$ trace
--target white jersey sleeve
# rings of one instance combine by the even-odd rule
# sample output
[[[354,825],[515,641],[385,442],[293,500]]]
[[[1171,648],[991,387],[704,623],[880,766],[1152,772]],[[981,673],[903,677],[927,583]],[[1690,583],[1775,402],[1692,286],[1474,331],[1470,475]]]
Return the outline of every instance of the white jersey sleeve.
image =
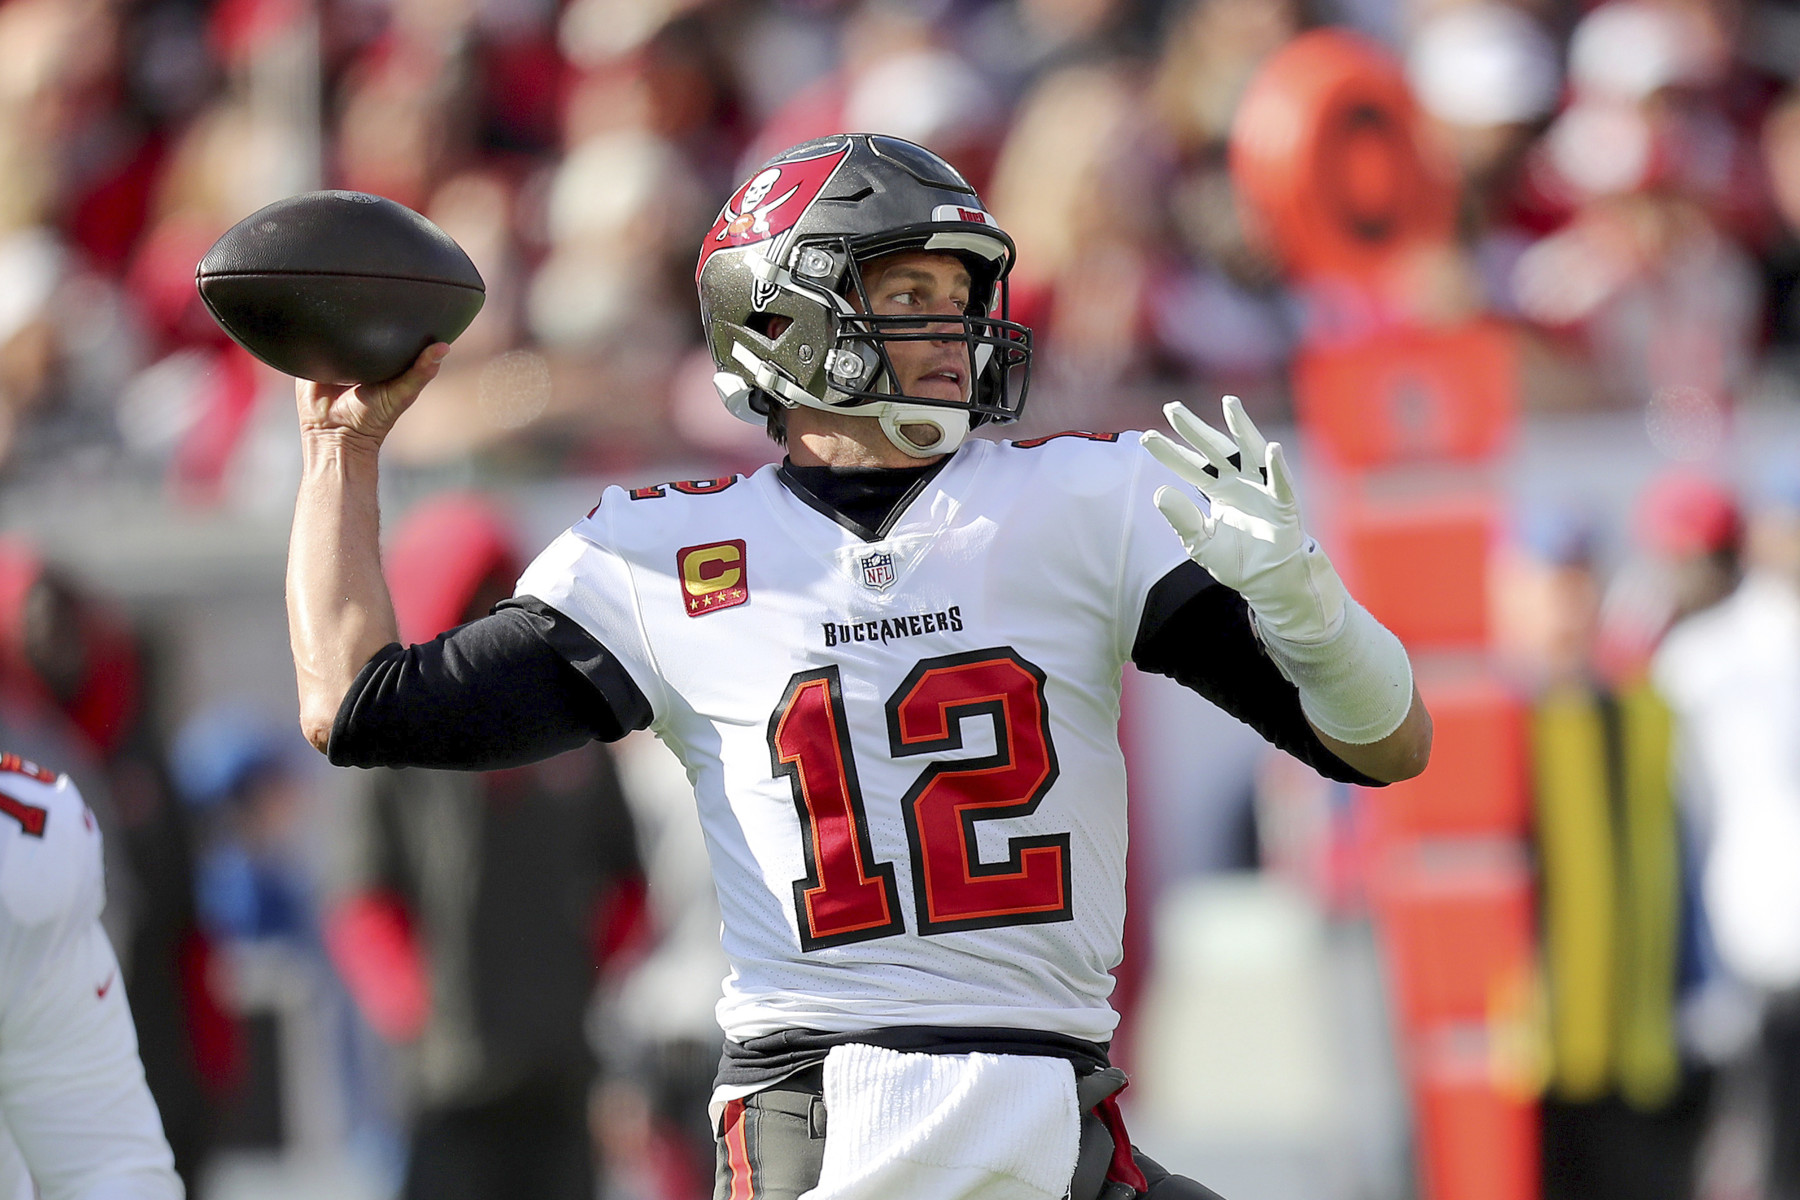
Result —
[[[27,1178],[43,1200],[179,1200],[183,1192],[143,1071],[117,960],[98,920],[105,901],[101,840],[92,815],[67,777],[57,777],[11,755],[0,757],[0,1127],[0,1196],[10,1200]]]
[[[1154,504],[1155,491],[1168,484],[1186,491],[1204,511],[1209,502],[1140,448],[1137,433],[1121,435],[1128,445],[1112,452],[1125,460],[1122,490],[1119,626],[1128,651],[1136,639],[1150,593],[1157,584],[1190,561],[1180,539]]]
[[[618,660],[658,715],[666,711],[666,695],[644,629],[637,601],[637,577],[643,570],[611,547],[608,534],[612,516],[628,505],[627,492],[614,486],[606,491],[601,504],[542,551],[521,576],[514,594],[537,598],[577,622]]]

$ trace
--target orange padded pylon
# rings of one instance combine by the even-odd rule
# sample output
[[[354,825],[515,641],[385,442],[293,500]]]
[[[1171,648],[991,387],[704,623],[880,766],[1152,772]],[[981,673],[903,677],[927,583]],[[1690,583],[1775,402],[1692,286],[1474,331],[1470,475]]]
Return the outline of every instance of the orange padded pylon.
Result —
[[[1414,1099],[1422,1200],[1536,1200],[1540,1193],[1532,1068],[1535,974],[1533,892],[1524,838],[1529,812],[1523,713],[1479,665],[1489,649],[1489,567],[1503,501],[1495,476],[1518,424],[1518,339],[1500,322],[1482,317],[1449,329],[1411,319],[1420,263],[1453,254],[1456,183],[1444,157],[1423,134],[1402,66],[1389,50],[1343,30],[1316,29],[1292,40],[1261,67],[1237,108],[1231,136],[1232,182],[1308,302],[1313,318],[1294,370],[1295,412],[1307,450],[1312,524],[1356,598],[1407,644],[1437,733],[1431,766],[1417,781],[1358,792],[1361,868],[1392,981],[1398,1044]]]

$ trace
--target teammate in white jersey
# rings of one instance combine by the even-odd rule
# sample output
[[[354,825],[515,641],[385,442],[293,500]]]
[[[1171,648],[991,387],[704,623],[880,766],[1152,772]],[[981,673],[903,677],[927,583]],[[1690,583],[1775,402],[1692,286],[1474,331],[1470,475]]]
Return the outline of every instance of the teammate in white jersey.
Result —
[[[105,898],[100,839],[95,821],[72,782],[9,753],[0,755],[0,1200],[179,1200],[184,1192],[138,1057],[136,1036],[112,947],[98,921]]]
[[[447,347],[434,346],[397,382],[354,389],[298,385],[305,468],[290,552],[290,620],[307,735],[337,763],[494,768],[648,726],[682,759],[693,782],[722,909],[730,971],[717,1012],[728,1039],[715,1093],[720,1199],[886,1197],[1210,1197],[1132,1151],[1112,1097],[1124,1080],[1105,1058],[1124,917],[1127,794],[1117,727],[1123,665],[1172,674],[1329,776],[1371,786],[1418,773],[1429,755],[1430,727],[1400,643],[1354,602],[1302,525],[1283,459],[1228,397],[1223,434],[1172,404],[1168,416],[1181,437],[1079,433],[1005,444],[966,438],[974,425],[1014,420],[1023,405],[1031,335],[1005,316],[1013,244],[954,168],[921,147],[886,136],[844,135],[802,144],[764,165],[728,202],[705,239],[696,278],[721,399],[787,445],[787,460],[750,475],[613,490],[534,562],[496,612],[424,646],[400,646],[377,562],[376,457],[382,438],[435,372]]]

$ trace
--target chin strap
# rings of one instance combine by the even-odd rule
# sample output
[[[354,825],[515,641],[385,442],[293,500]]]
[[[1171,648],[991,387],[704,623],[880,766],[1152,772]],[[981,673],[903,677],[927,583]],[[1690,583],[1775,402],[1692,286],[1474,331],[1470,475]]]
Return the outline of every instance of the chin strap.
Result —
[[[890,442],[910,457],[926,458],[954,452],[963,442],[970,430],[969,413],[965,410],[889,402],[883,405],[879,418],[880,427]],[[927,445],[914,442],[903,430],[903,426],[928,426],[936,430],[937,437]]]

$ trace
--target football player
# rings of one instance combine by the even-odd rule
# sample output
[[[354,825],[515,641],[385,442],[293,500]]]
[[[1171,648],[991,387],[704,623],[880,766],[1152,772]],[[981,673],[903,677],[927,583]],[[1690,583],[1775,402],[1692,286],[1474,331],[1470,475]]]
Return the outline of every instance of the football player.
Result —
[[[400,645],[377,558],[376,455],[383,436],[436,372],[447,346],[430,347],[401,379],[374,387],[297,386],[305,465],[289,557],[289,612],[306,734],[338,764],[495,768],[648,727],[676,753],[693,782],[721,904],[729,973],[717,1011],[727,1039],[714,1097],[719,1199],[880,1197],[1202,1197],[1211,1193],[1133,1153],[1112,1098],[1124,1080],[1106,1059],[1124,913],[1126,785],[1117,728],[1123,665],[1173,675],[1328,776],[1370,786],[1416,774],[1429,756],[1430,726],[1400,643],[1351,598],[1303,524],[1284,458],[1228,397],[1222,433],[1175,404],[1166,414],[1179,437],[1076,433],[1011,443],[967,438],[972,427],[1015,420],[1024,404],[1031,334],[1006,316],[1013,242],[953,167],[914,143],[860,133],[805,142],[767,163],[730,198],[703,243],[696,284],[722,402],[787,446],[786,460],[748,475],[616,489],[541,554],[494,613],[425,645]],[[739,220],[753,191],[787,197],[758,223]]]
[[[184,1191],[138,1056],[136,1035],[113,949],[98,920],[105,902],[100,834],[74,783],[10,754],[0,755],[0,1199],[12,1200],[180,1200]]]

